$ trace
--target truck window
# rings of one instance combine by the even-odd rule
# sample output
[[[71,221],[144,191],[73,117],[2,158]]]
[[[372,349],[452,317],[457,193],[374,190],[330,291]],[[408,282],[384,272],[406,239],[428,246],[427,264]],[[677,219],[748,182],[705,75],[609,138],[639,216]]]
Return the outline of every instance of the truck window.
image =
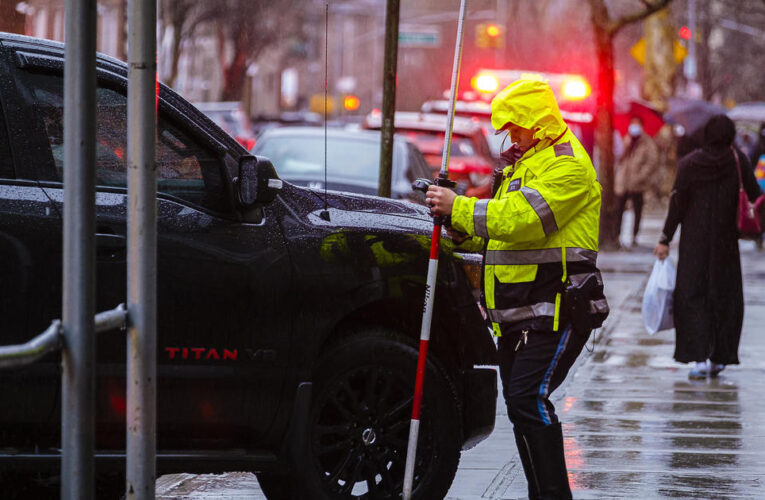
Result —
[[[216,211],[225,211],[225,198],[221,173],[221,162],[216,155],[159,113],[157,125],[156,162],[158,191]],[[99,84],[97,91],[97,127],[96,138],[97,186],[127,188],[127,97],[121,92]],[[59,75],[27,73],[23,79],[34,95],[37,109],[44,122],[57,179],[63,180],[64,147],[63,124],[63,80]]]

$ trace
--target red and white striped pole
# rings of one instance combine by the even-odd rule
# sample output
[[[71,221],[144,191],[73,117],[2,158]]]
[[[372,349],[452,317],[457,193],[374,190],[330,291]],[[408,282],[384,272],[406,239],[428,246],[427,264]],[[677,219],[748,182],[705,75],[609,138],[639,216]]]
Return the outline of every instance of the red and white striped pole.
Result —
[[[420,421],[420,414],[426,367],[428,346],[430,335],[435,294],[441,233],[444,217],[435,216],[434,221],[428,270],[425,293],[425,303],[421,329],[420,342],[411,421],[407,451],[403,489],[403,500],[410,500],[412,494],[417,445]],[[435,181],[436,185],[448,187],[454,187],[454,183],[448,179],[448,165],[451,146],[455,104],[461,59],[463,36],[463,27],[466,10],[466,0],[461,0],[451,84],[450,104],[448,113],[441,168],[438,176]]]

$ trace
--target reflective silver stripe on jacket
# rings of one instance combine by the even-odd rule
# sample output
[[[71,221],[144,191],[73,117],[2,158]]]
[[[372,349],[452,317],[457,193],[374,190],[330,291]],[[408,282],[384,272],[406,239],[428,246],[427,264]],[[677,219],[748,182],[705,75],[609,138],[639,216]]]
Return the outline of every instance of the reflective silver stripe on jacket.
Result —
[[[496,323],[506,323],[515,322],[540,317],[555,317],[555,303],[538,303],[532,305],[508,309],[492,309],[488,310],[488,315],[491,320]]]
[[[594,314],[598,313],[602,313],[607,314],[610,310],[606,299],[598,299],[600,300],[590,301],[590,312]]]
[[[562,253],[560,248],[547,248],[549,249],[527,250],[488,250],[486,254],[486,265],[513,265],[553,263],[562,261]],[[594,265],[596,264],[598,252],[592,250],[581,248],[566,248],[566,258],[567,262],[578,262],[587,261]]]
[[[527,187],[524,187],[520,190],[528,202],[537,214],[541,221],[545,235],[549,235],[558,230],[554,215],[549,205],[541,194],[535,189]]]
[[[474,228],[476,235],[488,240],[489,238],[486,220],[486,216],[489,199],[481,199],[475,202],[473,216]]]
[[[579,274],[569,275],[569,279],[573,285],[577,286],[583,283],[585,280],[587,278],[593,274],[595,275],[598,285],[602,286],[603,284],[602,277],[599,271],[595,273],[583,273]]]

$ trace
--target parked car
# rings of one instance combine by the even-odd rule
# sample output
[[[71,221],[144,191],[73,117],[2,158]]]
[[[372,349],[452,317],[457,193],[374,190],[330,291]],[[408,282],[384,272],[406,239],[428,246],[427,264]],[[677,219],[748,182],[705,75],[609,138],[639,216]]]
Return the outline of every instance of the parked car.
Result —
[[[284,127],[273,129],[264,133],[252,151],[253,154],[268,157],[273,163],[280,178],[294,184],[317,190],[329,189],[371,195],[378,194],[381,137],[379,132],[327,129],[327,155],[326,186],[324,162],[325,133],[323,128],[307,127]],[[432,178],[431,172],[422,154],[415,145],[403,137],[395,136],[391,177],[391,197],[408,200],[425,205],[424,193],[412,190],[411,185],[416,178]]]
[[[157,473],[246,470],[257,472],[268,498],[398,498],[402,484],[432,223],[425,207],[390,199],[332,192],[325,195],[281,181],[269,159],[253,156],[201,112],[164,85],[157,86],[157,202],[158,220],[157,291]],[[63,44],[0,33],[0,165],[0,345],[25,343],[61,316],[63,176]],[[461,450],[477,444],[493,430],[497,391],[495,370],[475,367],[495,363],[496,349],[475,302],[467,272],[475,272],[480,257],[455,254],[447,239],[442,244],[415,480],[416,499],[443,498],[454,476]],[[100,54],[97,60],[96,308],[102,312],[126,300],[126,147],[127,68],[124,63]],[[0,370],[0,483],[12,473],[57,474],[60,466],[61,356],[57,352],[19,370]],[[95,399],[96,467],[99,474],[124,470],[126,424],[125,377],[126,341],[119,331],[98,336]],[[13,481],[1,485],[4,498],[28,482]]]
[[[455,118],[450,152],[449,177],[458,183],[458,192],[481,198],[491,197],[491,182],[493,166],[492,153],[479,124],[465,118]],[[445,137],[446,119],[441,115],[424,113],[396,112],[394,120],[396,133],[410,139],[422,152],[432,172],[432,177],[436,176],[440,170]],[[368,114],[363,126],[368,129],[379,130],[381,126],[381,115],[378,111]]]
[[[222,102],[198,102],[194,104],[197,108],[214,121],[217,125],[234,138],[243,146],[249,150],[255,145],[256,139],[253,125],[250,120],[246,111],[242,109],[241,103],[235,102],[224,101]]]

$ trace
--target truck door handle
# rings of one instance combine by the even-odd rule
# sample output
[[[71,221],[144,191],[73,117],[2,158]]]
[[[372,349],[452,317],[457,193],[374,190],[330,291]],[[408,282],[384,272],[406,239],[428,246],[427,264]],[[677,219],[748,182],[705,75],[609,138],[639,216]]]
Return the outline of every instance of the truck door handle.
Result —
[[[126,247],[126,239],[124,235],[115,234],[113,230],[110,228],[102,226],[98,226],[96,235],[96,248],[97,256],[115,258],[122,256],[124,256]]]
[[[104,233],[96,233],[96,246],[100,249],[124,249],[126,246],[126,240],[124,236],[120,235]]]

